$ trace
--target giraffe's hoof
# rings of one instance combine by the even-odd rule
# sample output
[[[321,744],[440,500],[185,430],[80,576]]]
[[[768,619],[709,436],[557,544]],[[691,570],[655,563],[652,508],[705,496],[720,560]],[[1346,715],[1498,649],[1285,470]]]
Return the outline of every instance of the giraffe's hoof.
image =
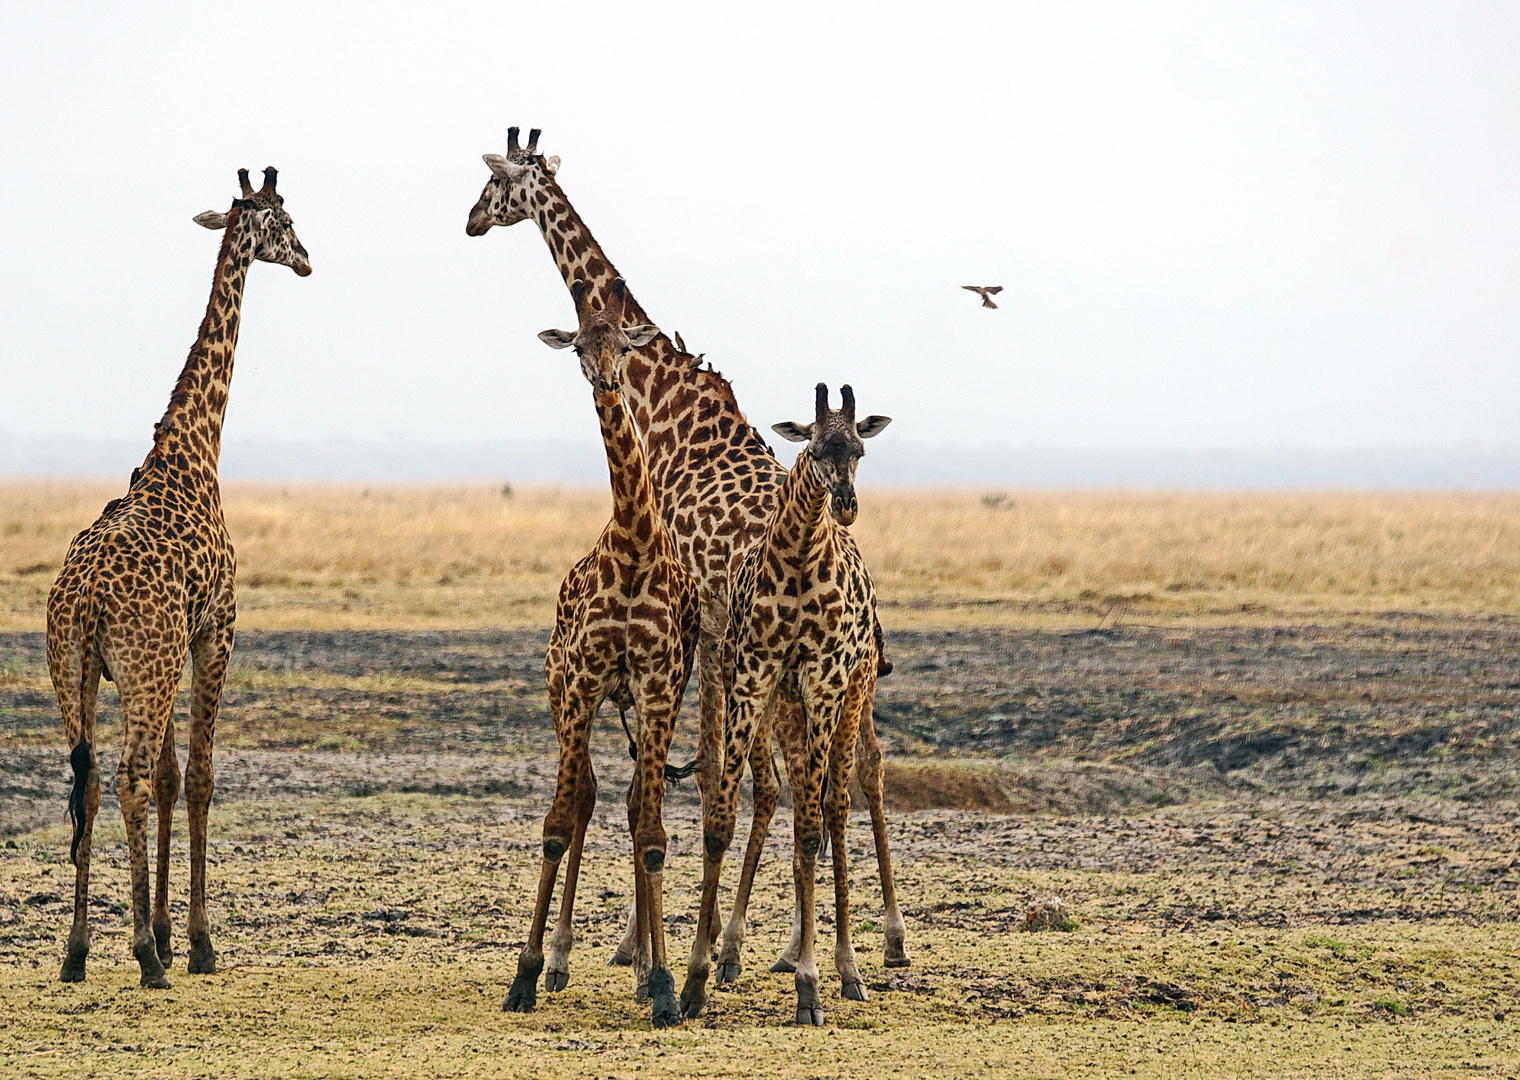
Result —
[[[560,971],[550,969],[544,973],[544,989],[549,992],[557,992],[564,989],[568,984],[570,976],[568,970]]]
[[[683,1019],[682,1009],[675,995],[673,977],[669,969],[653,969],[650,974],[649,984],[650,996],[653,1004],[652,1015],[653,1026],[657,1029],[680,1025]]]
[[[689,975],[680,997],[680,1005],[682,1014],[688,1019],[695,1019],[701,1014],[706,1002],[706,994],[705,977],[699,980]]]
[[[216,970],[216,959],[209,933],[202,931],[192,935],[188,970],[189,974],[214,974]]]
[[[159,960],[156,943],[150,933],[138,938],[134,943],[133,950],[134,956],[139,963],[141,971],[140,985],[145,988],[168,989],[171,985]]]
[[[621,947],[613,953],[608,962],[610,966],[631,966],[633,962],[633,957],[631,952],[624,952]]]
[[[60,981],[67,983],[84,982],[86,968],[84,955],[77,957],[70,955],[65,961],[60,972]]]
[[[899,950],[896,955],[889,951],[886,955],[884,961],[884,966],[888,968],[905,968],[911,966],[911,960]]]
[[[795,963],[783,955],[772,964],[768,970],[772,973],[795,973],[796,969]]]
[[[823,1009],[798,1006],[796,1013],[795,1025],[823,1027],[825,1022],[825,1013]]]
[[[738,955],[720,958],[716,967],[715,986],[720,987],[736,982],[742,972],[742,965]]]
[[[163,967],[167,969],[171,967],[174,955],[172,945],[172,928],[170,923],[166,920],[162,922],[155,921],[152,926],[153,935],[155,939],[157,955]]]
[[[515,979],[503,1004],[503,1011],[524,1013],[532,1010],[536,1004],[536,989],[537,973],[531,975],[519,974]]]
[[[842,984],[842,997],[849,1000],[864,1002],[869,1000],[869,995],[866,987],[863,982],[851,981]]]

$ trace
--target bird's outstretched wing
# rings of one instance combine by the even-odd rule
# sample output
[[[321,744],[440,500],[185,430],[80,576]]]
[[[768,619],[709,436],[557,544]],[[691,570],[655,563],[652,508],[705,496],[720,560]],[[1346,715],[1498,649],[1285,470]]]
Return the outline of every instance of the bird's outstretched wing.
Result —
[[[979,293],[982,291],[981,287],[975,286],[960,286],[965,290]]]
[[[985,292],[991,294],[997,294],[1004,290],[1002,286],[992,286],[990,287],[985,287]]]

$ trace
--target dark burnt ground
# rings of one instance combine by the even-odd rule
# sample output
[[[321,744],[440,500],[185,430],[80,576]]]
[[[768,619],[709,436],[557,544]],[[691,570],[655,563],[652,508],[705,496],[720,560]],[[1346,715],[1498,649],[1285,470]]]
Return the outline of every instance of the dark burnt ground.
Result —
[[[880,685],[875,720],[890,754],[995,760],[1015,795],[1012,807],[1090,812],[1185,801],[1202,792],[1236,797],[1435,798],[1473,806],[1514,800],[1520,735],[1520,622],[1508,619],[1450,620],[1404,616],[1354,625],[1193,629],[1130,627],[1099,631],[980,630],[893,632],[887,644],[897,670]],[[552,751],[554,744],[542,687],[543,631],[248,632],[241,635],[218,729],[220,798],[411,791],[464,795],[525,794],[548,782],[545,770],[508,759]],[[61,804],[65,769],[54,697],[46,678],[42,634],[0,633],[0,831],[13,832],[54,820]],[[103,687],[99,749],[109,776],[120,740],[115,693]],[[623,752],[616,714],[605,707],[597,744],[610,768]],[[675,757],[689,758],[696,716],[694,686],[689,690]]]

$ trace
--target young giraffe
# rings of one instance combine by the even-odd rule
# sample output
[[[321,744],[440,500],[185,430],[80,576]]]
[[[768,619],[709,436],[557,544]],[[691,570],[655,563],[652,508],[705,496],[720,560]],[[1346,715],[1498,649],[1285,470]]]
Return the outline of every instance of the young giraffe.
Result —
[[[667,841],[660,814],[666,763],[677,712],[690,675],[700,619],[696,588],[677,556],[656,507],[640,439],[619,390],[620,371],[631,348],[645,344],[660,331],[652,325],[623,326],[626,288],[621,278],[613,280],[605,308],[593,311],[584,282],[572,284],[579,331],[547,330],[538,336],[553,348],[574,347],[593,392],[611,477],[613,516],[593,550],[575,565],[562,583],[545,664],[551,710],[561,751],[555,799],[544,823],[543,862],[533,921],[504,1010],[525,1011],[535,1004],[537,979],[545,964],[541,945],[560,858],[569,850],[559,921],[552,939],[545,989],[560,990],[568,983],[574,897],[585,834],[595,803],[596,785],[588,750],[592,726],[601,703],[609,697],[623,710],[632,704],[637,722],[636,765],[626,804],[634,853],[636,954],[650,965],[638,974],[651,999],[655,1027],[677,1025],[682,1018],[666,956],[661,879]]]
[[[698,584],[704,611],[697,661],[700,693],[699,786],[705,803],[712,789],[721,749],[724,700],[722,650],[728,617],[728,582],[734,558],[759,539],[772,515],[786,472],[739,409],[727,380],[660,333],[628,357],[621,387],[645,440],[649,472],[662,515],[682,561]],[[593,299],[604,304],[616,271],[557,183],[558,156],[543,157],[537,150],[538,128],[530,132],[526,147],[518,146],[519,128],[509,128],[508,154],[483,156],[493,175],[469,215],[466,230],[472,237],[526,220],[535,220],[567,285],[584,280]],[[870,808],[884,907],[885,965],[907,967],[904,924],[895,893],[882,792],[884,766],[868,702],[863,700],[856,768]],[[738,896],[747,898],[780,791],[768,735],[762,728],[751,763],[754,779],[754,818]],[[718,985],[739,977],[743,916],[730,922],[719,959]],[[625,304],[629,319],[646,321],[644,311],[630,294]],[[613,957],[625,963],[631,954],[632,924],[629,937]],[[790,970],[790,949],[775,967]],[[777,707],[782,713],[797,707],[783,700]],[[880,654],[881,630],[874,622]],[[847,533],[840,542],[854,546]],[[882,675],[891,667],[882,659]],[[707,939],[717,941],[715,927]]]
[[[823,1024],[814,949],[814,873],[826,822],[833,853],[836,937],[835,958],[845,998],[864,1001],[868,995],[856,966],[849,925],[848,858],[844,836],[850,800],[848,786],[860,715],[874,694],[877,671],[873,583],[854,545],[842,541],[859,511],[853,481],[865,439],[881,433],[891,418],[873,415],[857,423],[852,387],[842,386],[842,410],[830,410],[826,385],[817,385],[814,424],[780,423],[772,429],[790,441],[808,443],[791,469],[764,537],[746,552],[734,576],[727,654],[732,665],[722,770],[716,795],[705,807],[702,910],[682,1001],[687,1016],[697,1016],[705,1002],[709,930],[723,856],[734,834],[738,786],[757,731],[779,696],[798,701],[802,708],[775,713],[774,730],[782,746],[793,804],[795,884],[801,923],[795,966],[798,1024]]]
[[[148,454],[123,498],[111,501],[96,522],[74,538],[48,600],[47,657],[61,711],[74,777],[68,808],[75,824],[70,855],[76,867],[75,912],[60,978],[66,982],[83,981],[89,944],[88,883],[92,831],[101,793],[94,743],[96,700],[100,677],[116,683],[122,703],[124,745],[115,780],[130,853],[134,949],[144,987],[167,988],[172,952],[167,886],[173,806],[181,790],[172,711],[187,657],[192,661],[190,749],[184,784],[190,825],[191,877],[188,923],[190,973],[214,973],[215,962],[205,905],[207,812],[213,789],[212,748],[215,722],[234,635],[234,553],[223,518],[216,470],[247,271],[253,259],[285,265],[304,278],[312,269],[276,189],[277,171],[269,167],[262,189],[253,192],[246,170],[238,170],[241,193],[226,214],[208,211],[193,220],[223,233],[207,310]],[[158,811],[156,894],[149,911],[146,822],[150,795]]]

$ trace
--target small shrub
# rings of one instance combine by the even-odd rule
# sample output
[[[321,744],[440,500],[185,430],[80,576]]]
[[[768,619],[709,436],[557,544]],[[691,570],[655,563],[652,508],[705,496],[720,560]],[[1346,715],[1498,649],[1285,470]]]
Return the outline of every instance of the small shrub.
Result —
[[[981,498],[981,504],[989,510],[1012,509],[1017,505],[1005,492],[983,494]]]
[[[1031,932],[1050,930],[1065,932],[1075,931],[1079,926],[1078,921],[1071,916],[1069,908],[1065,901],[1053,895],[1048,895],[1034,900],[1026,910],[1020,929]]]

